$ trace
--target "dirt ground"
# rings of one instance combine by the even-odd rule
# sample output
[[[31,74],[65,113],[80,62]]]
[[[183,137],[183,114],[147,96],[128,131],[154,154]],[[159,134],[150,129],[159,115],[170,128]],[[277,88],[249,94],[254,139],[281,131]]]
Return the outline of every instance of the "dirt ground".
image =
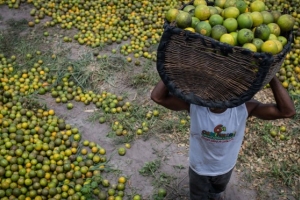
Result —
[[[153,192],[153,178],[151,178],[140,175],[139,171],[146,162],[157,160],[162,160],[159,170],[159,174],[166,174],[175,178],[168,189],[168,195],[166,199],[188,199],[188,178],[187,174],[188,170],[188,153],[187,149],[176,144],[167,142],[162,142],[155,138],[151,138],[146,141],[139,139],[135,140],[127,151],[126,155],[122,157],[118,155],[117,150],[120,145],[116,145],[112,139],[107,137],[107,134],[110,130],[110,126],[106,124],[93,123],[88,121],[88,118],[92,113],[95,108],[91,105],[87,106],[73,102],[75,107],[71,110],[67,110],[66,107],[55,103],[53,98],[49,96],[41,96],[42,100],[47,104],[48,108],[54,109],[57,114],[66,119],[66,122],[78,128],[82,134],[83,138],[95,142],[106,149],[107,154],[110,158],[109,165],[112,169],[115,169],[115,173],[109,173],[108,177],[112,180],[116,180],[117,175],[123,175],[129,178],[129,182],[125,193],[138,193],[142,195],[144,199],[150,199]],[[256,191],[245,187],[246,184],[242,178],[242,172],[238,172],[234,170],[229,184],[225,193],[227,200],[251,200],[256,199]],[[30,7],[22,5],[19,10],[10,9],[6,6],[0,6],[0,29],[5,30],[7,21],[11,19],[20,20],[22,19],[33,20],[29,14]]]

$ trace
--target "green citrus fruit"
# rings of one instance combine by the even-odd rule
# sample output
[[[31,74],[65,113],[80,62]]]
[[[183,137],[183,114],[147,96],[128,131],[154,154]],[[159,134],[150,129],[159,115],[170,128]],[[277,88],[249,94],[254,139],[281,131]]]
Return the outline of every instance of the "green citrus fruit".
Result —
[[[278,36],[277,40],[278,38],[278,41],[280,41],[284,47],[287,43],[287,39],[283,36]]]
[[[257,51],[260,52],[261,51],[261,47],[264,42],[262,39],[258,38],[254,38],[252,42],[256,47]]]
[[[231,45],[235,45],[235,40],[233,36],[230,34],[227,33],[223,34],[220,38],[220,42],[225,43]]]
[[[224,20],[223,25],[227,30],[227,32],[234,32],[236,31],[238,27],[238,23],[236,19],[234,18],[228,18]]]
[[[277,46],[277,50],[278,48],[277,53],[280,53],[282,51],[283,47],[282,43],[278,40],[273,40],[276,44]]]
[[[195,8],[196,7],[192,5],[188,5],[184,7],[183,10],[184,11],[188,13],[194,12],[193,11]]]
[[[126,149],[122,147],[121,146],[118,150],[118,154],[121,156],[124,156],[126,153]]]
[[[250,29],[253,25],[253,21],[251,15],[250,15],[247,13],[242,13],[244,14],[239,15],[237,19],[238,25],[240,29],[246,28]]]
[[[251,43],[254,37],[254,35],[252,31],[248,29],[244,28],[244,29],[239,30],[238,35],[238,43],[242,45],[246,43]]]
[[[209,22],[212,27],[216,25],[222,25],[223,23],[223,17],[218,14],[214,14],[210,16],[209,21]]]
[[[205,20],[209,19],[210,15],[210,10],[208,6],[204,5],[200,5],[196,6],[194,14],[196,18],[197,17],[200,20]]]
[[[261,13],[263,17],[263,23],[266,24],[273,23],[274,22],[274,18],[272,14],[270,12],[266,11],[262,11]]]
[[[244,13],[248,11],[248,6],[246,2],[242,0],[238,0],[236,3],[236,7],[239,9],[240,13]]]
[[[215,7],[211,6],[208,6],[210,10],[210,15],[217,14],[219,14],[219,10]]]
[[[226,2],[226,0],[215,0],[214,3],[214,5],[220,8],[224,8],[224,6]]]
[[[210,36],[211,34],[211,30],[212,30],[211,26],[208,22],[204,21],[202,21],[196,24],[198,25],[196,25],[195,30],[196,32],[206,36]]]
[[[273,41],[275,40],[269,40],[265,41],[261,47],[261,51],[266,53],[270,53],[274,55],[277,54],[278,50],[277,44]]]
[[[254,37],[259,38],[265,41],[266,40],[268,39],[271,33],[269,26],[265,24],[263,24],[259,25],[259,26],[255,28],[254,35]]]
[[[167,194],[167,192],[165,188],[159,188],[158,191],[158,196],[161,197],[165,197]]]
[[[277,40],[277,36],[273,34],[270,34],[268,39],[271,40]]]
[[[183,30],[187,30],[190,31],[194,33],[195,31],[195,29],[191,27],[188,27]]]
[[[177,15],[176,20],[177,25],[179,28],[183,28],[183,29],[191,26],[192,22],[192,17],[189,13],[185,12],[181,12]]]
[[[219,40],[222,35],[226,33],[227,33],[227,29],[222,25],[214,25],[216,26],[212,27],[211,37],[215,39],[215,40]]]
[[[192,22],[191,27],[195,29],[195,28],[198,22],[199,24],[200,20],[198,18],[194,17],[192,17]]]
[[[257,50],[256,46],[252,43],[245,43],[242,47],[251,50],[249,51],[257,52]]]
[[[277,36],[278,37],[280,35],[281,31],[279,26],[275,23],[269,23],[268,26],[270,28],[271,34],[273,34]]]
[[[259,25],[263,23],[263,17],[261,13],[257,11],[252,12],[250,13],[253,23],[253,27],[259,26]]]
[[[238,33],[236,32],[230,32],[232,33],[228,33],[233,36],[234,40],[234,45],[238,45],[238,40],[237,39]]]
[[[224,9],[223,12],[223,16],[225,19],[230,18],[237,18],[240,14],[239,10],[235,7],[228,7]]]
[[[282,31],[291,31],[293,29],[295,22],[295,18],[288,14],[283,14],[285,15],[282,15],[278,18],[277,23]]]
[[[179,14],[179,10],[174,8],[173,8],[169,10],[168,11],[165,16],[168,22],[170,22],[170,23],[176,20],[177,15]]]
[[[224,3],[224,8],[233,7],[237,6],[236,5],[237,0],[226,0],[225,5]]]
[[[277,136],[277,132],[274,130],[270,130],[270,134],[272,137],[276,137]]]
[[[193,4],[194,6],[203,5],[207,5],[207,2],[204,0],[194,0]]]
[[[264,2],[259,0],[255,0],[257,1],[252,2],[250,5],[251,12],[257,11],[260,12],[265,10],[265,6],[266,7]]]
[[[274,18],[274,22],[277,23],[278,18],[281,16],[281,12],[276,10],[275,10],[271,11],[271,12]]]

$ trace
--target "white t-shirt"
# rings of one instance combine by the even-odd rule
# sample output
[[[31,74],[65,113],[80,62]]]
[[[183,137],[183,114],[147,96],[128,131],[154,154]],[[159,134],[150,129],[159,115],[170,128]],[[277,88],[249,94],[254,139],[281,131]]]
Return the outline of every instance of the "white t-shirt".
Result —
[[[229,108],[222,113],[214,113],[209,110],[209,108],[191,104],[190,107],[190,116],[191,120],[190,131],[190,136],[189,159],[191,169],[200,175],[213,176],[221,175],[227,173],[235,166],[240,148],[243,140],[246,122],[248,114],[245,104],[239,106],[234,108]]]

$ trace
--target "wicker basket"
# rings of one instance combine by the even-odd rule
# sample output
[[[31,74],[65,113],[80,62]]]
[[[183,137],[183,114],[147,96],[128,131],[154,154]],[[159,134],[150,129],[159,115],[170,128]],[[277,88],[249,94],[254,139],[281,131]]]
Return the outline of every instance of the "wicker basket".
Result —
[[[157,69],[161,78],[171,93],[180,98],[190,103],[207,107],[224,108],[236,107],[249,100],[272,79],[279,70],[286,55],[290,50],[293,39],[292,31],[286,34],[288,41],[284,48],[279,54],[273,55],[266,53],[256,53],[238,46],[232,46],[215,40],[197,33],[183,30],[165,21],[164,30],[157,52]]]

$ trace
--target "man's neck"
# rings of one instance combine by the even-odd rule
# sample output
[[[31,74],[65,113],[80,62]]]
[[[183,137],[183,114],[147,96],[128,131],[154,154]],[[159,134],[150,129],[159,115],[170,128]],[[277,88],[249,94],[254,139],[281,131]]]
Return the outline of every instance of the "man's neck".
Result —
[[[214,113],[222,113],[226,111],[228,109],[226,108],[209,108],[210,111]]]

